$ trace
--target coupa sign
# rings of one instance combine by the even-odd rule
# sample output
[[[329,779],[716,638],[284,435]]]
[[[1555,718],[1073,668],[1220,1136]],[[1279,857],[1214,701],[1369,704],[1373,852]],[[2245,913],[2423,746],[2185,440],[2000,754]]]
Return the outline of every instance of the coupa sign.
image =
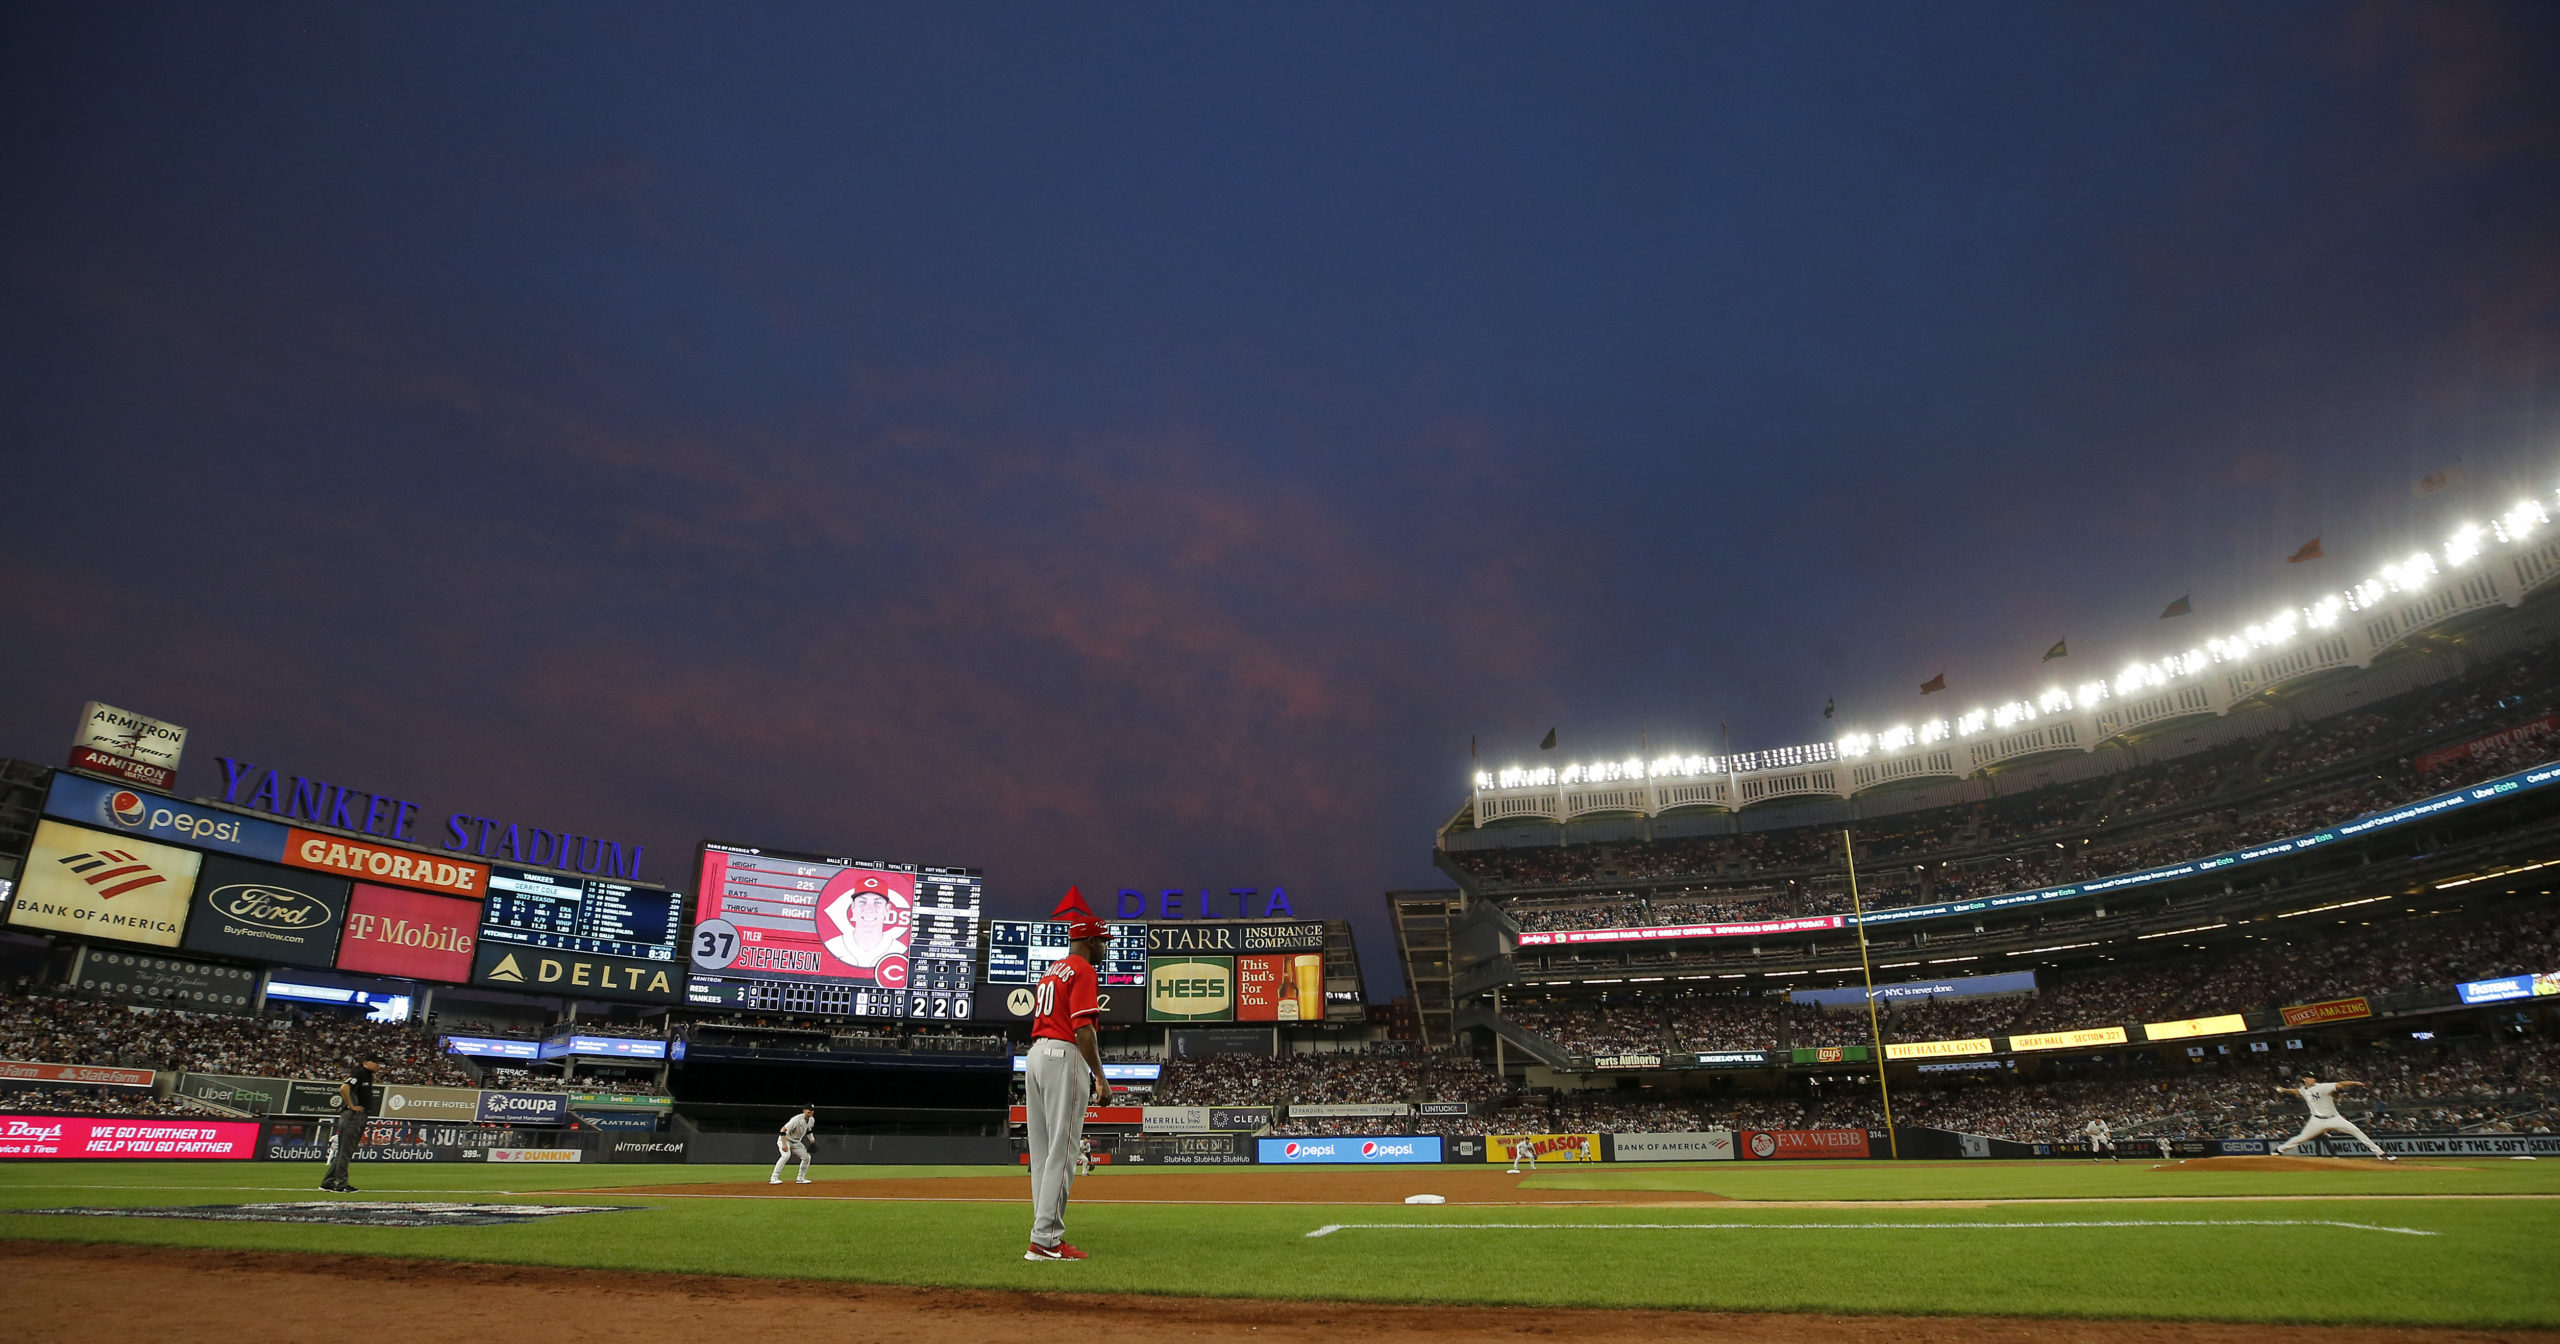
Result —
[[[420,805],[408,800],[318,779],[292,775],[242,759],[218,756],[224,779],[221,802],[277,816],[409,843],[421,843],[414,834]],[[642,847],[599,838],[458,812],[448,815],[441,847],[447,852],[637,881]]]
[[[554,1125],[565,1123],[567,1095],[558,1093],[483,1091],[479,1096],[476,1119],[481,1124],[533,1125]]]

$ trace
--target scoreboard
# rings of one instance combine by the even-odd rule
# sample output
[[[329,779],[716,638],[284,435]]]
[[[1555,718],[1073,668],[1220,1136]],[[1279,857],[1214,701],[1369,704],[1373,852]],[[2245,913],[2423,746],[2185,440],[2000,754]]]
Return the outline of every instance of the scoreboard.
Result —
[[[682,929],[681,894],[619,881],[559,875],[492,865],[479,929],[482,940],[574,952],[657,961],[673,961]]]
[[[701,852],[698,919],[689,942],[688,1005],[879,1018],[967,1019],[971,1008],[975,952],[984,901],[980,870],[864,860],[706,843]]]
[[[1035,986],[1050,965],[1069,953],[1066,921],[990,921],[985,983],[997,986]],[[1101,986],[1144,987],[1148,952],[1147,924],[1140,922],[1106,924],[1111,938],[1102,963],[1096,968]]]

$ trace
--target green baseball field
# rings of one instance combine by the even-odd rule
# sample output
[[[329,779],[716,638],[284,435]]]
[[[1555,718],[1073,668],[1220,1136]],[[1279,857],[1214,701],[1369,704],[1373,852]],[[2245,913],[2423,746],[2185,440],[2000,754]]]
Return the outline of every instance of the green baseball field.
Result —
[[[2534,1329],[2560,1328],[2560,1163],[2504,1159],[2370,1163],[2229,1158],[2220,1163],[1741,1163],[1563,1168],[1517,1178],[1491,1167],[1105,1169],[1077,1183],[1068,1233],[1092,1258],[1076,1264],[1024,1263],[1027,1180],[1006,1169],[837,1167],[810,1185],[769,1186],[761,1167],[360,1165],[360,1195],[322,1195],[304,1164],[17,1164],[0,1170],[0,1234],[16,1261],[92,1257],[103,1282],[131,1283],[119,1271],[313,1266],[310,1256],[522,1266],[667,1275],[1224,1299],[1699,1311]],[[221,1256],[132,1255],[112,1247],[184,1248]],[[21,1264],[12,1281],[41,1295],[49,1278]]]

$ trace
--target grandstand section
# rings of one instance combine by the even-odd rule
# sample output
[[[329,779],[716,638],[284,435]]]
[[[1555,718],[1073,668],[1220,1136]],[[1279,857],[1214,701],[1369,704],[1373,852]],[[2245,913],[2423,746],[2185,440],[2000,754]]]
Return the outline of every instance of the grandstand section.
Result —
[[[1812,748],[1720,762],[1725,792],[1674,795],[1679,769],[1628,762],[1612,806],[1586,766],[1537,783],[1489,774],[1440,831],[1433,856],[1456,890],[1391,895],[1390,911],[1429,935],[1400,940],[1426,1040],[1490,1058],[1521,1100],[1596,1133],[1634,1122],[1690,1128],[1885,1126],[1876,1069],[1893,1090],[1898,1125],[2053,1143],[2098,1114],[2123,1133],[2253,1139],[2296,1124],[2271,1085],[2307,1061],[2382,1083],[2381,1129],[2551,1130],[2560,913],[2549,892],[2560,859],[2560,618],[2539,546],[2512,548],[2494,579],[2433,617],[2366,621],[2345,659],[2325,653],[2291,673],[2224,668],[2189,714],[2082,714],[2044,750],[1968,755],[1974,769],[1837,775],[1821,788],[1738,789],[1741,775],[1842,763]],[[1863,983],[1871,973],[1880,998],[1871,1024]],[[1503,805],[1545,789],[1542,809]]]

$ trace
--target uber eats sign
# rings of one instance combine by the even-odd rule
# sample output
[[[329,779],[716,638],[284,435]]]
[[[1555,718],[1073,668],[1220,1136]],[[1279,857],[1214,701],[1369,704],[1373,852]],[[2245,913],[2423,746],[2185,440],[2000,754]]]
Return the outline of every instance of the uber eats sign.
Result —
[[[1153,1022],[1232,1021],[1235,1005],[1233,956],[1152,956],[1148,962],[1147,1020]]]

